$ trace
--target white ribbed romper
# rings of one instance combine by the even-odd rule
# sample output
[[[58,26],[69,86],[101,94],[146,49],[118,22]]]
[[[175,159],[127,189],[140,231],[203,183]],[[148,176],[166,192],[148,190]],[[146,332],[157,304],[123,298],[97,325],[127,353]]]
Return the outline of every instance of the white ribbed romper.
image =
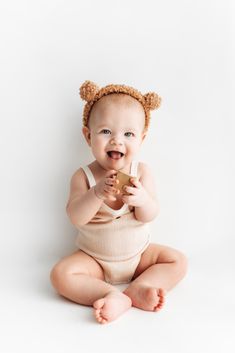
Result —
[[[76,245],[82,250],[93,257],[102,267],[104,271],[105,281],[114,284],[126,283],[130,282],[139,263],[141,255],[150,243],[150,237],[149,224],[138,221],[134,215],[134,207],[125,204],[118,210],[113,209],[103,202],[100,208],[90,222],[82,226],[78,226],[79,232],[76,239]],[[82,166],[88,180],[90,188],[97,184],[89,166]],[[133,161],[131,165],[130,176],[137,176],[138,165],[138,161]]]

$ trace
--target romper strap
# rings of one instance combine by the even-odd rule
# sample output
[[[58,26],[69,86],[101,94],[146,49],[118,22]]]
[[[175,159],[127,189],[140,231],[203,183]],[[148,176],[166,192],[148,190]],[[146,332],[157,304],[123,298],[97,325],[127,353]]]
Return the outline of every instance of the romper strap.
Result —
[[[82,168],[84,171],[87,177],[89,182],[90,188],[96,185],[96,182],[94,177],[89,167],[87,166],[83,166]]]
[[[138,167],[139,162],[135,160],[133,160],[131,166],[131,176],[133,176],[137,177]]]

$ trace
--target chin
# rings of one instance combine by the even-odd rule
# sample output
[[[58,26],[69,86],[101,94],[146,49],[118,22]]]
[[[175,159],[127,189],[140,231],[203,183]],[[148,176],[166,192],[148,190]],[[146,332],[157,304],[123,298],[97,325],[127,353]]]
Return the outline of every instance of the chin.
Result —
[[[107,166],[108,167],[104,169],[108,169],[111,170],[109,169],[119,170],[124,168],[127,163],[126,159],[123,156],[122,158],[118,160],[114,160],[110,159],[103,163],[103,164]]]

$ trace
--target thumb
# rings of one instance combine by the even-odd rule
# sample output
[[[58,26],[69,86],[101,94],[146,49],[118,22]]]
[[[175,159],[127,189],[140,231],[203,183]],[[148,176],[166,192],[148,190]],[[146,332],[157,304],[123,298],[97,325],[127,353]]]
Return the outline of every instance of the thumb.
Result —
[[[137,188],[141,188],[141,184],[139,180],[140,179],[134,178],[130,178],[130,182]]]
[[[111,177],[115,175],[117,175],[117,171],[115,170],[109,170],[108,172],[107,170],[106,177]]]

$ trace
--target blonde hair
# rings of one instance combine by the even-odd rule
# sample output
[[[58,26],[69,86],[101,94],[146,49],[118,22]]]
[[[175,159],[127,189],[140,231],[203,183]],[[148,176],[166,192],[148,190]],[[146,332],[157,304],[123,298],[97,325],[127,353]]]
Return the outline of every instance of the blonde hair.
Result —
[[[124,85],[117,85],[111,84],[104,87],[100,88],[92,81],[87,80],[81,85],[79,93],[81,98],[87,102],[84,107],[83,116],[83,126],[88,126],[88,122],[92,107],[99,99],[110,94],[119,93],[123,93],[128,95],[134,98],[140,102],[144,109],[145,115],[145,130],[147,130],[149,126],[150,120],[150,110],[156,109],[160,107],[162,99],[159,95],[154,92],[149,92],[143,95],[141,92],[132,87]]]

